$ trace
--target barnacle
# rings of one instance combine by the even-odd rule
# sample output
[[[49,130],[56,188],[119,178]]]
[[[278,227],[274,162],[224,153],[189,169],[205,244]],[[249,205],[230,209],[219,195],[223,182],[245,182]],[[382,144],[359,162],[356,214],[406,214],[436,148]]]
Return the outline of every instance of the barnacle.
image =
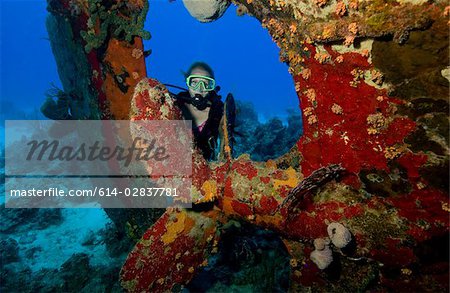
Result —
[[[336,57],[335,61],[338,63],[342,63],[344,59],[343,56],[344,55],[340,55]]]
[[[393,159],[399,156],[407,150],[407,146],[405,144],[399,145],[397,143],[397,145],[386,147],[384,151],[384,155],[386,159]]]
[[[297,27],[295,23],[292,23],[289,27],[291,33],[296,33],[297,31]]]
[[[306,69],[303,69],[301,73],[303,78],[303,79],[308,80],[311,75],[311,70],[308,68],[304,68]]]
[[[323,52],[319,52],[315,54],[314,59],[315,59],[320,63],[322,64],[325,63],[331,59],[331,56],[327,53]]]
[[[427,186],[421,181],[419,181],[416,185],[419,190],[423,189]]]
[[[141,49],[135,48],[132,51],[132,57],[135,57],[133,58],[138,59],[142,57],[143,55],[143,51]]]
[[[303,61],[302,57],[295,51],[294,50],[290,50],[287,54],[288,56],[289,64],[293,66],[298,65],[299,65],[301,61]]]
[[[236,12],[236,14],[239,16],[243,16],[243,15],[248,13],[248,10],[246,6],[241,4],[237,7]]]
[[[353,22],[354,23],[350,23],[348,26],[348,28],[349,32],[355,35],[359,32],[358,31],[357,23]]]
[[[302,18],[302,10],[301,12],[300,8],[293,6],[295,7],[290,7],[293,9],[294,19],[299,20]]]
[[[338,3],[337,1],[335,12],[338,16],[344,16],[346,13],[347,12],[345,4],[343,1],[339,1]]]
[[[383,129],[389,124],[387,119],[380,113],[375,113],[377,114],[370,114],[367,118],[367,124],[372,128],[376,130],[376,133],[380,131],[379,130]]]
[[[313,125],[311,124],[317,123],[318,120],[317,119],[316,115],[312,115],[308,117],[308,124]]]
[[[406,268],[402,268],[401,271],[402,274],[407,275],[408,275],[408,276],[412,274],[412,271],[410,269]]]
[[[450,14],[450,6],[446,6],[444,10],[444,16],[449,16]]]
[[[317,6],[322,7],[326,5],[328,1],[329,0],[314,0],[314,2]]]
[[[275,0],[276,2],[277,10],[281,10],[287,6],[286,2],[285,2],[282,0]]]
[[[356,68],[352,70],[351,73],[353,76],[354,77],[352,81],[350,81],[350,86],[355,87],[360,83],[360,79],[364,78],[364,71],[361,70],[357,68]]]
[[[322,38],[327,39],[332,37],[335,32],[335,27],[332,25],[325,25],[322,33]]]
[[[370,127],[366,129],[368,130],[367,131],[369,135],[377,134],[378,132],[378,130],[376,128]]]
[[[311,107],[306,107],[303,111],[303,115],[306,117],[311,115],[313,112],[313,108]]]
[[[358,0],[353,0],[349,1],[349,8],[351,9],[358,10]]]
[[[351,35],[349,35],[345,37],[344,44],[346,46],[348,46],[352,45],[355,39],[355,36]]]
[[[370,75],[371,73],[371,79],[374,83],[378,85],[382,85],[383,83],[383,79],[384,77],[382,73],[376,70],[371,70]]]
[[[370,54],[368,49],[365,49],[361,51],[361,55],[364,57],[369,57],[369,53]]]
[[[331,109],[334,114],[341,115],[343,114],[343,110],[342,107],[335,103],[334,103],[331,108]]]
[[[353,76],[355,81],[359,79],[360,79],[364,78],[364,71],[357,68],[356,68],[352,70],[351,73]]]
[[[383,96],[379,96],[375,99],[377,99],[377,101],[381,102],[385,99],[384,98]]]
[[[286,52],[285,54],[284,51],[280,50],[279,56],[279,60],[282,64],[283,63],[288,61],[287,56]]]
[[[140,76],[138,72],[132,72],[132,78],[135,80],[139,79]]]
[[[347,145],[350,139],[349,138],[346,131],[345,132],[341,134],[340,138],[344,141],[345,145]]]
[[[308,101],[312,103],[316,101],[316,93],[314,89],[310,88],[311,89],[308,89],[304,92],[308,99]]]
[[[349,82],[349,84],[350,86],[356,88],[360,82],[361,81],[353,81],[355,80]]]

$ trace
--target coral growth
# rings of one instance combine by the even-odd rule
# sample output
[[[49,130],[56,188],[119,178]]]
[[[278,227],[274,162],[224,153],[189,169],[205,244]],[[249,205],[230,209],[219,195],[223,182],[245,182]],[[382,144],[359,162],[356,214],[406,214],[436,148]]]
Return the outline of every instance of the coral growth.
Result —
[[[332,251],[329,246],[330,241],[327,239],[322,238],[318,238],[314,240],[314,244],[315,250],[311,253],[310,258],[317,266],[320,270],[324,270],[325,269],[332,263],[333,259]]]
[[[278,158],[260,162],[253,161],[246,155],[209,165],[195,149],[193,156],[192,194],[196,200],[193,210],[169,209],[144,235],[130,254],[121,271],[122,285],[129,291],[168,291],[188,283],[211,253],[217,252],[222,227],[234,219],[267,228],[281,235],[292,258],[291,288],[315,291],[388,291],[408,288],[448,290],[448,258],[439,243],[449,235],[448,205],[448,81],[441,74],[447,65],[441,60],[448,60],[448,21],[444,16],[445,4],[439,1],[417,5],[412,1],[273,1],[247,0],[237,2],[260,21],[280,48],[280,60],[288,63],[304,115],[304,132],[291,149]],[[164,87],[154,79],[144,79],[136,86],[137,80],[130,77],[132,72],[146,76],[142,58],[134,59],[132,51],[143,47],[137,36],[132,44],[119,32],[106,42],[105,59],[99,59],[101,35],[97,32],[82,43],[92,49],[87,58],[92,68],[91,82],[98,95],[101,110],[108,113],[107,117],[124,117],[124,111],[131,114],[130,120],[179,118],[179,110],[173,107]],[[354,236],[355,248],[340,259],[342,267],[335,272],[341,279],[324,276],[309,258],[316,247],[327,249],[325,245],[313,244],[314,239],[327,237],[327,224],[332,222],[343,223],[330,236],[341,239],[334,244],[339,248],[349,240],[349,229]],[[95,24],[86,20],[90,18],[82,8],[81,13],[72,24],[77,34]],[[372,42],[363,50],[355,49],[362,38],[385,37]],[[432,246],[439,247],[439,254],[427,261],[425,256]],[[273,122],[279,133],[285,134],[281,123]]]

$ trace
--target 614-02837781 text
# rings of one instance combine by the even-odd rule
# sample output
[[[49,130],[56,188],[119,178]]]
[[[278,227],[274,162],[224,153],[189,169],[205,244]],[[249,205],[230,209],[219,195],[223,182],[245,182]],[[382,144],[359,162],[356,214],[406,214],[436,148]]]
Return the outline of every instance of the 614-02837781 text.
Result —
[[[122,191],[117,188],[100,188],[98,192],[99,192],[99,196],[163,196],[176,197],[178,196],[177,192],[177,188],[167,188],[161,187],[163,188],[124,188]]]
[[[160,197],[164,196],[169,197],[178,197],[177,188],[168,188],[164,187],[156,188],[115,188],[95,187],[91,189],[72,189],[66,190],[59,188],[52,188],[45,189],[38,189],[34,188],[30,189],[10,189],[10,197],[66,197],[64,196],[73,197],[115,197],[119,196],[134,197],[141,197],[145,196],[150,197]]]

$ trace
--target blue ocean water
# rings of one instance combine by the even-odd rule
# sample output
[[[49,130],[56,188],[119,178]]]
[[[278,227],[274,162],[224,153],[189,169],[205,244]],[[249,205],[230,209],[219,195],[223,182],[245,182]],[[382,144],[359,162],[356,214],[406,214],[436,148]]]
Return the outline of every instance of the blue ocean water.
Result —
[[[210,64],[215,71],[217,82],[222,87],[221,95],[232,92],[237,100],[252,101],[260,118],[264,121],[274,116],[285,117],[287,108],[299,111],[298,101],[291,76],[287,73],[287,66],[278,61],[278,48],[271,39],[267,31],[261,27],[257,20],[248,16],[237,17],[235,6],[231,5],[222,18],[212,23],[204,24],[191,17],[180,0],[173,2],[158,0],[150,2],[150,7],[145,27],[152,35],[151,39],[145,42],[145,49],[151,49],[152,53],[147,59],[148,75],[156,78],[165,83],[177,84],[183,86],[184,82],[181,71],[187,69],[193,61],[202,60]],[[45,1],[31,0],[27,1],[1,0],[1,14],[0,45],[1,49],[0,72],[1,115],[3,119],[17,119],[28,113],[33,113],[42,118],[37,111],[45,99],[45,93],[53,84],[61,88],[55,62],[51,50],[45,25],[45,19],[47,14]]]
[[[191,17],[179,0],[173,2],[159,0],[150,2],[150,9],[145,27],[152,34],[152,38],[145,42],[145,49],[151,49],[152,53],[147,59],[148,75],[163,82],[184,86],[181,71],[187,69],[192,62],[200,60],[207,62],[212,66],[223,96],[231,92],[237,100],[253,104],[253,108],[247,104],[240,113],[244,116],[251,112],[262,123],[259,132],[264,133],[271,128],[271,118],[280,117],[286,126],[289,111],[300,114],[299,106],[292,79],[287,70],[287,66],[278,61],[279,50],[268,34],[255,19],[247,16],[237,17],[235,6],[231,5],[223,17],[215,22],[207,24],[200,23]],[[115,254],[116,249],[111,221],[102,209],[80,210],[73,209],[17,211],[0,207],[1,217],[0,233],[2,244],[2,276],[10,276],[1,280],[3,288],[13,288],[18,279],[22,278],[31,290],[50,290],[62,282],[68,291],[76,291],[70,282],[74,277],[68,267],[75,266],[80,270],[85,282],[107,283],[108,274],[114,277],[127,254]],[[45,24],[47,14],[45,1],[30,0],[26,1],[0,0],[0,121],[3,128],[5,120],[29,120],[46,119],[39,110],[46,97],[45,92],[53,86],[61,88],[56,65],[51,49]],[[61,273],[58,280],[52,281],[52,275],[55,271]],[[4,164],[3,159],[0,168],[1,178],[4,182]],[[2,128],[0,142],[3,150],[4,133]],[[4,184],[0,184],[2,196],[4,192]],[[113,290],[120,290],[115,284]]]

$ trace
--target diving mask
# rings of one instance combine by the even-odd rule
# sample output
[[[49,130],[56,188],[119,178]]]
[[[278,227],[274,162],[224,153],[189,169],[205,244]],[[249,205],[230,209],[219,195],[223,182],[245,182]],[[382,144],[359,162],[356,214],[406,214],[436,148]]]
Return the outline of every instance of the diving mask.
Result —
[[[191,75],[187,77],[186,82],[186,83],[191,90],[198,91],[211,91],[215,89],[215,80],[212,78],[207,76],[199,75]]]

